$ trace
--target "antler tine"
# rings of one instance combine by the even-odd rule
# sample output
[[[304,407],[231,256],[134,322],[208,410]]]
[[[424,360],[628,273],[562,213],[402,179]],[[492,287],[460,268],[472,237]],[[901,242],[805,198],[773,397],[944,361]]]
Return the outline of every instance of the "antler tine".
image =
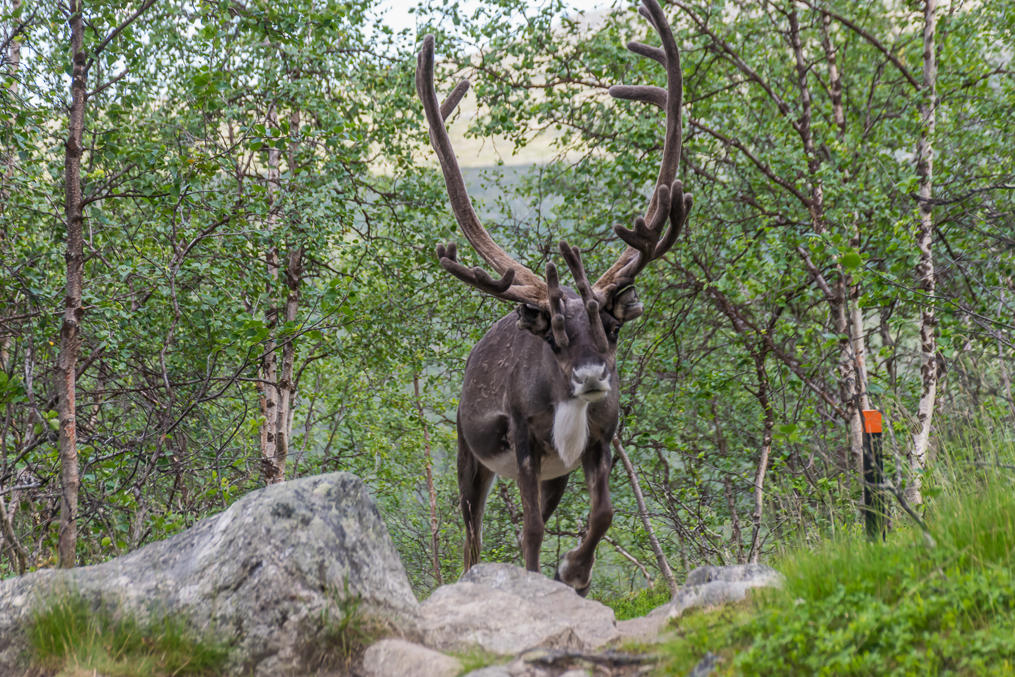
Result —
[[[566,241],[559,242],[559,248],[572,275],[586,308],[593,334],[593,338],[599,349],[605,351],[608,346],[604,327],[599,317],[600,298],[589,284],[581,258],[579,248],[570,246]]]
[[[669,251],[682,231],[693,202],[692,195],[683,193],[682,184],[679,180],[674,182],[671,189],[664,190],[665,186],[660,187],[660,208],[652,224],[646,224],[644,219],[640,217],[636,218],[634,232],[618,225],[614,227],[615,232],[631,247],[638,251],[638,256],[632,258],[628,264],[613,279],[618,288],[633,283],[634,279],[650,262],[659,258]],[[661,227],[667,220],[667,216],[670,224],[663,236]]]
[[[627,43],[627,49],[638,55],[653,59],[665,67],[666,65],[666,56],[665,51],[661,48],[654,47],[637,41],[631,41]]]
[[[520,295],[512,287],[515,275],[514,269],[509,270],[498,280],[493,279],[486,271],[479,267],[470,268],[457,261],[457,248],[453,242],[446,245],[437,245],[437,255],[441,266],[453,276],[483,292],[504,300],[528,303],[532,302],[527,297]]]
[[[446,121],[465,95],[471,84],[468,79],[462,79],[456,86],[446,99],[440,106],[441,120]]]
[[[559,282],[559,276],[556,267],[552,262],[547,262],[546,267],[546,278],[548,289],[548,307],[554,339],[558,346],[566,348],[569,344],[569,338],[566,332],[566,324],[562,308],[563,294]]]
[[[581,258],[579,248],[570,246],[565,240],[559,243],[559,249],[575,281],[578,290],[581,296],[584,301],[594,300],[598,300],[588,281]]]
[[[683,194],[682,186],[675,178],[681,152],[682,102],[682,77],[679,54],[671,29],[657,0],[644,0],[639,12],[647,18],[661,38],[662,48],[657,48],[638,42],[630,42],[627,47],[632,52],[657,61],[666,67],[667,87],[617,85],[610,88],[610,95],[621,99],[643,101],[657,106],[665,110],[666,126],[661,163],[654,193],[641,225],[636,220],[634,232],[618,226],[615,231],[629,246],[608,271],[598,279],[593,288],[599,293],[628,284],[649,262],[665,253],[672,245],[681,229],[691,204],[690,197]],[[663,237],[661,229],[668,215],[671,222],[670,230]]]
[[[683,230],[693,203],[693,196],[689,193],[684,193],[682,182],[678,180],[672,185],[669,215],[670,226],[665,235],[657,245],[651,258],[656,259],[661,257],[672,247],[677,237]]]
[[[511,270],[513,284],[509,289],[496,295],[499,297],[545,307],[547,303],[547,283],[530,270],[516,261],[495,243],[481,223],[473,207],[444,122],[460,101],[469,87],[468,79],[459,82],[442,106],[438,105],[434,82],[434,39],[432,35],[426,35],[418,56],[415,84],[428,121],[431,141],[440,162],[452,210],[458,224],[475,251],[486,263],[505,279]],[[476,273],[453,260],[446,257],[440,259],[443,267],[460,279],[476,286],[470,279],[481,281]],[[471,279],[462,278],[462,270],[467,271]],[[450,268],[445,260],[453,264]]]

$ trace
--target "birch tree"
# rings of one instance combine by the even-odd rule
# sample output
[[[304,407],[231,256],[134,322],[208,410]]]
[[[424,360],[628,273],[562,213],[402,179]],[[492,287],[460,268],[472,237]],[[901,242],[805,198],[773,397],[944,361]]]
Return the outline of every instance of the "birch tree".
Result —
[[[64,169],[64,223],[66,230],[66,284],[57,368],[57,389],[59,420],[59,449],[61,469],[61,493],[58,552],[60,567],[74,567],[77,536],[78,497],[80,481],[78,469],[76,386],[81,327],[84,314],[82,306],[82,291],[84,284],[84,228],[86,196],[83,191],[81,174],[86,118],[87,91],[89,70],[99,56],[115,38],[153,4],[155,0],[149,0],[86,51],[83,0],[70,0],[67,17],[70,33],[71,82]],[[103,89],[109,82],[99,84]]]
[[[919,259],[915,270],[918,288],[923,297],[920,316],[921,389],[916,418],[916,429],[913,434],[909,462],[912,479],[906,490],[907,500],[912,504],[922,504],[922,476],[926,466],[938,384],[938,362],[936,332],[936,286],[933,250],[934,230],[933,198],[934,162],[934,145],[936,126],[937,94],[937,68],[935,48],[937,0],[924,0],[922,67],[922,78],[919,91],[920,135],[916,146],[915,161],[919,185],[917,193],[919,222],[916,232],[916,245],[919,251]]]

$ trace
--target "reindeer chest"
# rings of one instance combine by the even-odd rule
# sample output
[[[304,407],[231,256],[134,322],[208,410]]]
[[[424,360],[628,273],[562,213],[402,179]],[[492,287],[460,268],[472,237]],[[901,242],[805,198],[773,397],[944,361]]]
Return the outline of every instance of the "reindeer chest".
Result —
[[[529,430],[530,454],[538,454],[540,469],[539,476],[541,480],[553,479],[568,474],[578,468],[590,438],[590,403],[577,399],[561,401],[553,407],[552,427],[547,431]],[[480,462],[499,476],[517,480],[519,475],[518,455],[511,442],[515,431],[505,428],[499,443],[491,453],[480,456]]]

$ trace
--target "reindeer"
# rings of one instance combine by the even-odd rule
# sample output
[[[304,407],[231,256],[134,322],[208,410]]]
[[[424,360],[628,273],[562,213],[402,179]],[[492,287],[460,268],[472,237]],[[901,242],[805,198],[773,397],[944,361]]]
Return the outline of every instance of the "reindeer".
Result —
[[[557,507],[572,471],[582,465],[590,498],[589,527],[578,546],[564,555],[554,576],[584,595],[588,592],[596,547],[614,518],[608,482],[611,465],[610,443],[617,429],[619,412],[616,352],[620,328],[644,312],[633,285],[637,274],[672,247],[688,216],[693,200],[675,177],[681,150],[682,75],[674,37],[657,0],[644,0],[640,10],[663,40],[661,49],[632,41],[627,48],[666,67],[667,88],[617,85],[608,90],[616,98],[649,102],[665,110],[666,130],[657,184],[645,215],[635,219],[633,231],[617,224],[613,230],[629,246],[594,284],[589,285],[579,249],[561,241],[558,247],[574,281],[574,290],[561,285],[556,265],[549,261],[543,278],[513,259],[491,237],[475,213],[444,123],[469,88],[469,80],[462,80],[439,106],[434,86],[434,36],[425,36],[418,60],[415,83],[428,121],[431,141],[440,161],[453,214],[475,252],[500,276],[497,280],[480,267],[470,268],[459,262],[455,243],[436,247],[440,265],[454,277],[495,298],[518,304],[514,312],[502,317],[475,346],[468,357],[457,416],[460,505],[465,525],[464,570],[480,560],[483,511],[496,475],[516,481],[524,510],[520,542],[526,569],[537,572],[545,524]]]

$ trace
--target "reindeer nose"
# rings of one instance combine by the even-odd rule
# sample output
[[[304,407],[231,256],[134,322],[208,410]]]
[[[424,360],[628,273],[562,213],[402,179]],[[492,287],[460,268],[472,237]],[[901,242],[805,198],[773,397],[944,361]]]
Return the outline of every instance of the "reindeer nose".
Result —
[[[610,390],[610,374],[608,366],[604,364],[587,364],[576,368],[572,374],[572,396],[591,402],[598,401],[606,397]]]

